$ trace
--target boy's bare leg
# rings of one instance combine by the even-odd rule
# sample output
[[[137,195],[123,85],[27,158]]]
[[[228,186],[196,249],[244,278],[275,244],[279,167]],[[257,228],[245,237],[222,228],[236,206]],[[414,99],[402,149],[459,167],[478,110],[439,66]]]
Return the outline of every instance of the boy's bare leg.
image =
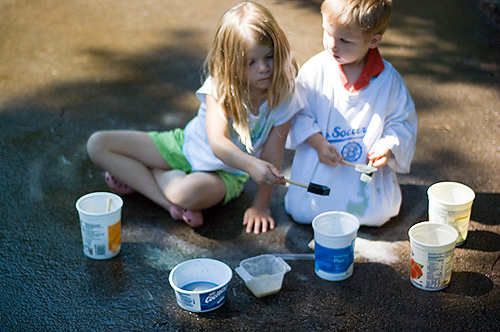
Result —
[[[166,170],[171,168],[163,158],[157,149],[154,143],[146,132],[134,131],[118,130],[116,131],[101,131],[93,134],[89,139],[87,146],[89,155],[93,162],[109,172],[120,181],[137,191],[165,209],[169,211],[172,204],[165,197],[159,187],[151,171],[152,168],[160,168]]]

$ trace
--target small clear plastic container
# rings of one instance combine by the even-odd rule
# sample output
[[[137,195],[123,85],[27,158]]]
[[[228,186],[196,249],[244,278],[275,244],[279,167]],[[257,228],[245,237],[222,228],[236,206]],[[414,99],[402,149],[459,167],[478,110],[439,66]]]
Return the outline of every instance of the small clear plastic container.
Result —
[[[284,274],[291,270],[291,267],[280,257],[276,257],[272,255],[266,254],[242,260],[235,270],[240,277],[244,280],[246,285],[256,297],[262,297],[277,293],[281,290]]]

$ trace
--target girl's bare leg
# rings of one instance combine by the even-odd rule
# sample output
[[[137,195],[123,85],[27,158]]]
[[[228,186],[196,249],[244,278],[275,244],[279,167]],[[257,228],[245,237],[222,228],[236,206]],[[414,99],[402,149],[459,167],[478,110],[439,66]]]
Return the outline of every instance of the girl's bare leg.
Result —
[[[163,171],[155,168],[152,172],[160,189],[167,199],[173,204],[187,209],[196,210],[202,210],[213,206],[221,202],[225,195],[226,190],[225,185],[221,178],[217,174],[210,172],[194,172],[186,175],[183,171]]]
[[[217,174],[204,172],[196,172],[188,175],[180,170],[172,170],[158,151],[154,143],[146,132],[134,131],[100,131],[92,135],[89,139],[87,146],[90,158],[98,165],[109,172],[117,179],[150,199],[171,213],[174,218],[179,219],[179,215],[174,215],[177,207],[182,207],[180,218],[193,227],[201,226],[203,222],[201,210],[215,205],[223,200],[225,193],[225,185]]]
[[[119,131],[102,131],[94,133],[89,139],[87,145],[88,152],[90,157],[94,163],[106,170],[123,183],[139,192],[157,204],[169,211],[172,204],[164,196],[151,172],[151,168],[160,168],[167,171],[171,168],[163,158],[157,149],[154,143],[146,132],[121,130]]]
[[[203,221],[201,210],[211,207],[221,202],[225,195],[226,189],[225,185],[219,176],[215,173],[203,172],[195,172],[186,175],[184,172],[172,170],[170,171],[164,171],[160,169],[154,169],[152,172],[160,188],[167,199],[175,205],[170,211],[173,217],[176,212],[183,220],[192,227],[200,227]],[[183,210],[173,210],[180,206]]]

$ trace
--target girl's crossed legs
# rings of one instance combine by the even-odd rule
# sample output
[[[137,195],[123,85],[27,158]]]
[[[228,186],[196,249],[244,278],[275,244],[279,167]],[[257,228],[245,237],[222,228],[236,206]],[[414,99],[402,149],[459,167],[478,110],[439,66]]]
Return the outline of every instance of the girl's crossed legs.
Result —
[[[109,172],[117,179],[140,193],[173,214],[174,218],[179,219],[179,212],[184,221],[192,227],[202,226],[203,220],[200,210],[213,206],[221,202],[224,198],[226,190],[225,184],[217,174],[206,172],[196,172],[188,174],[179,170],[175,170],[165,161],[147,132],[122,130],[114,131],[100,131],[93,134],[88,140],[87,147],[89,155],[93,162]]]

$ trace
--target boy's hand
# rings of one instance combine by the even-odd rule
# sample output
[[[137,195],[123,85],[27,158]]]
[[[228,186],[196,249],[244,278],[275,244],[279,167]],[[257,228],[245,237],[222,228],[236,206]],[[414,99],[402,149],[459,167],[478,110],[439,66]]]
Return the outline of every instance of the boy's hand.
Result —
[[[342,163],[343,161],[342,157],[339,154],[334,146],[325,139],[319,132],[310,136],[306,141],[307,143],[317,151],[319,160],[322,163],[331,166],[335,165],[338,163]]]
[[[253,231],[255,234],[259,234],[262,229],[263,234],[264,233],[275,228],[275,222],[270,213],[270,210],[267,208],[261,208],[256,206],[252,206],[246,210],[243,221],[243,225],[246,225],[246,232],[249,233]]]
[[[382,148],[384,149],[378,149],[369,153],[368,154],[368,159],[372,161],[373,163],[373,167],[381,167],[387,164],[389,158],[393,156],[392,152],[391,150],[387,148]]]
[[[320,162],[327,165],[332,166],[338,164],[336,163],[341,163],[342,159],[342,158],[339,154],[336,149],[333,145],[326,141],[324,143],[319,145],[317,149],[318,157]]]

